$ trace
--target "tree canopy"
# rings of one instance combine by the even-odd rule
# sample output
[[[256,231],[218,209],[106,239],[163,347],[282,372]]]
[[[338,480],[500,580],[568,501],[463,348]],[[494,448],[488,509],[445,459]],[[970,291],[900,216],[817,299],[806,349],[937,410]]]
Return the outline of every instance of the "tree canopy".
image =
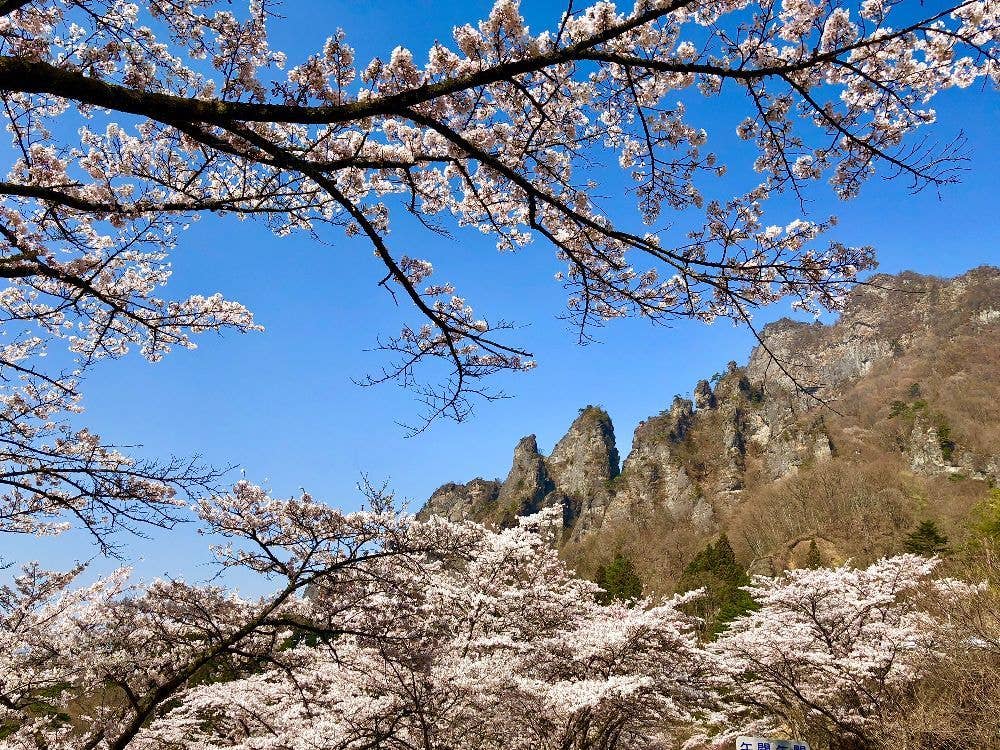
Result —
[[[696,555],[683,571],[678,587],[681,592],[703,590],[703,595],[695,599],[689,606],[690,610],[702,619],[704,632],[711,636],[717,635],[724,630],[730,621],[755,609],[756,605],[746,587],[752,583],[745,569],[739,565],[727,536],[724,532],[715,543],[710,543]]]
[[[916,529],[908,534],[903,544],[905,551],[915,554],[931,556],[945,553],[948,549],[948,537],[941,532],[936,522],[930,519],[925,519],[919,523]]]
[[[395,515],[386,496],[373,495],[370,510],[345,515],[306,496],[280,501],[244,482],[231,494],[199,509],[208,530],[232,543],[217,548],[217,564],[276,579],[278,590],[260,599],[243,598],[222,588],[161,579],[142,585],[125,568],[89,584],[80,584],[80,568],[59,574],[28,565],[0,590],[0,743],[13,750],[215,750],[245,748],[431,748],[529,750],[554,747],[641,750],[691,738],[693,747],[718,746],[749,730],[765,734],[791,728],[815,741],[869,749],[900,711],[915,684],[939,662],[948,640],[968,640],[968,625],[921,607],[932,595],[950,606],[976,606],[974,588],[952,579],[930,580],[936,561],[909,555],[883,560],[865,569],[802,569],[777,578],[756,578],[750,588],[761,609],[736,617],[722,636],[707,646],[696,636],[697,620],[684,611],[700,592],[637,605],[615,600],[599,604],[597,585],[573,575],[551,545],[552,510],[503,530]]]
[[[642,581],[636,572],[632,560],[619,551],[608,565],[599,567],[596,574],[595,581],[603,590],[598,596],[598,600],[603,603],[608,603],[613,601],[634,602],[642,597],[643,589]]]
[[[244,7],[210,0],[6,0],[0,3],[0,88],[10,140],[11,167],[0,184],[0,324],[6,337],[0,353],[4,428],[1,521],[7,530],[54,532],[67,512],[103,540],[113,528],[173,522],[179,497],[210,487],[217,474],[186,461],[143,463],[67,419],[80,405],[81,378],[96,360],[121,357],[132,348],[154,361],[208,331],[258,329],[250,310],[217,294],[171,299],[163,293],[171,257],[192,221],[207,213],[260,220],[278,235],[297,232],[364,243],[384,270],[381,286],[413,312],[398,334],[379,337],[388,359],[366,382],[395,381],[413,389],[426,408],[416,429],[437,417],[465,418],[477,397],[494,398],[490,375],[532,369],[535,359],[510,337],[516,317],[480,315],[447,279],[447,265],[393,245],[392,217],[406,211],[438,233],[454,224],[493,236],[499,249],[514,252],[536,239],[549,246],[561,265],[569,315],[584,340],[595,327],[619,317],[750,321],[754,310],[784,297],[811,311],[837,310],[848,287],[875,262],[873,250],[820,239],[833,221],[794,216],[767,224],[767,199],[788,193],[802,200],[823,180],[842,198],[854,198],[872,176],[907,179],[914,190],[954,182],[965,157],[961,140],[938,146],[921,134],[934,122],[933,98],[942,91],[998,79],[996,7],[990,0],[936,3],[707,0],[643,0],[621,9],[608,1],[568,11],[540,33],[527,29],[515,0],[499,0],[486,20],[455,28],[452,44],[438,43],[423,56],[401,47],[366,63],[357,61],[346,34],[338,31],[314,55],[293,60],[269,43],[268,28],[280,20],[272,1],[252,0]],[[729,166],[708,148],[709,134],[698,119],[722,94],[737,93],[741,111],[730,122],[754,158],[754,188],[728,196],[720,177]],[[632,223],[598,195],[590,166],[618,163],[638,218]],[[74,361],[63,370],[43,359],[56,339],[68,346]]]

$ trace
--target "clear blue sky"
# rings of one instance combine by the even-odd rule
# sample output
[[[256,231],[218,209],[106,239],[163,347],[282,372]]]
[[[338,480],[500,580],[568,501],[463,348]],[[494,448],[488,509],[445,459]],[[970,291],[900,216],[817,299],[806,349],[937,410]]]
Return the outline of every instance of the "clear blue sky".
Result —
[[[526,324],[517,339],[538,356],[538,370],[502,381],[512,399],[481,406],[466,424],[443,422],[409,440],[395,422],[413,420],[418,408],[411,395],[391,385],[363,390],[350,381],[379,365],[379,356],[366,352],[378,334],[398,331],[401,313],[376,285],[381,273],[366,243],[337,236],[330,245],[318,245],[303,235],[278,239],[256,224],[212,220],[194,224],[174,257],[173,295],[220,292],[249,306],[267,330],[259,334],[203,338],[196,352],[179,351],[154,366],[135,355],[100,367],[86,383],[86,423],[115,443],[144,443],[143,453],[152,457],[198,453],[217,465],[239,464],[249,479],[267,484],[280,496],[304,488],[327,502],[349,508],[359,502],[354,486],[362,473],[389,481],[414,509],[442,482],[505,476],[518,438],[536,432],[541,449],[548,452],[584,404],[602,404],[612,416],[623,456],[638,421],[668,406],[675,393],[688,394],[696,381],[723,368],[729,359],[745,361],[753,343],[749,332],[722,322],[710,327],[684,322],[666,330],[630,320],[601,330],[602,343],[580,348],[567,324],[559,319],[566,295],[552,276],[559,268],[550,249],[538,241],[517,255],[498,255],[491,239],[458,229],[453,240],[438,238],[397,219],[391,242],[398,252],[428,258],[480,311]],[[879,251],[882,270],[954,275],[979,264],[1000,262],[998,195],[998,98],[993,91],[965,91],[940,98],[936,134],[944,140],[964,129],[974,152],[963,184],[910,197],[904,183],[871,182],[857,201],[840,205],[824,186],[817,186],[809,212],[814,219],[836,212],[842,221],[835,236],[852,244],[873,244]],[[273,24],[275,47],[287,49],[292,63],[316,49],[338,26],[344,28],[362,64],[402,43],[414,50],[417,60],[436,38],[449,41],[452,26],[484,17],[490,3],[418,0],[361,3],[336,0],[298,0],[284,4],[285,20]],[[168,572],[200,576],[205,541],[185,530],[151,542],[133,541],[130,552],[143,576]],[[94,554],[82,539],[72,536],[55,541],[7,540],[6,559],[39,558],[54,566]],[[726,149],[742,113],[715,105],[690,111],[691,122],[722,128],[709,136],[737,174],[745,174],[748,157]],[[533,29],[556,24],[564,2],[524,2]],[[783,224],[795,217],[790,205],[767,218]],[[786,304],[760,314],[760,323],[789,313]],[[609,183],[602,192],[621,194]]]

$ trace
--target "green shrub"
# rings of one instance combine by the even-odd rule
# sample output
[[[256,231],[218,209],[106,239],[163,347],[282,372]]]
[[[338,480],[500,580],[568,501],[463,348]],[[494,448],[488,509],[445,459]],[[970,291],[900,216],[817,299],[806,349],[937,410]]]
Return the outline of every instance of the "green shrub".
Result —
[[[890,417],[895,417],[906,414],[908,413],[909,407],[905,402],[897,399],[891,402],[890,407]]]
[[[947,424],[943,423],[936,428],[938,442],[942,451],[942,455],[946,462],[950,462],[953,456],[956,445],[950,436],[950,428]]]
[[[992,488],[985,499],[981,501],[973,508],[972,519],[972,529],[977,536],[995,542],[1000,541],[1000,488]]]

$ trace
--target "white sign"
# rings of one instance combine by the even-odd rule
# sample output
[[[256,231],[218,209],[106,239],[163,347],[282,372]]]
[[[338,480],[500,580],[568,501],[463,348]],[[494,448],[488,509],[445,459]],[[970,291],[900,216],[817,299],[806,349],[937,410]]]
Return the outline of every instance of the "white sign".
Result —
[[[736,746],[736,750],[810,750],[808,743],[802,740],[777,738],[769,738],[742,736],[737,739]]]

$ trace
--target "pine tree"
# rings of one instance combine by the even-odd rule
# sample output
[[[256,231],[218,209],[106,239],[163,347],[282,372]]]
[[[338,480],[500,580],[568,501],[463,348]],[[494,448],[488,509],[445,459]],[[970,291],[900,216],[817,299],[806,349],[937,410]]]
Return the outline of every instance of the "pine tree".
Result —
[[[690,613],[704,619],[703,632],[709,636],[718,635],[730,621],[757,607],[750,596],[742,587],[750,583],[749,576],[739,564],[727,536],[723,533],[715,544],[709,544],[697,554],[685,569],[678,587],[680,592],[703,588],[706,594],[688,607]]]
[[[916,554],[930,556],[944,554],[948,552],[948,537],[942,534],[933,520],[924,520],[918,525],[917,529],[907,535],[903,546],[906,551]]]
[[[815,569],[823,567],[823,561],[814,537],[810,542],[806,558],[805,564],[806,568]]]
[[[632,602],[642,597],[643,588],[642,581],[636,573],[631,559],[621,553],[617,553],[609,565],[598,567],[596,581],[603,590],[598,596],[598,601],[605,604],[615,600],[628,602]]]

